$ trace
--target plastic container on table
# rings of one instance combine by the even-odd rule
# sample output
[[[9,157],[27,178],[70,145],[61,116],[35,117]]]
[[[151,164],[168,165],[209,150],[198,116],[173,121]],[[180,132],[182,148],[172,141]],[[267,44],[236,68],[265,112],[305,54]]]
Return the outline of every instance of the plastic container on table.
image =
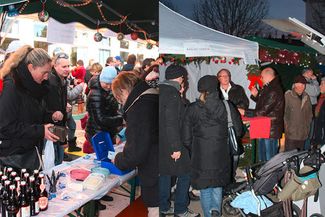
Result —
[[[96,135],[92,137],[92,141],[93,147],[95,151],[97,159],[101,162],[101,167],[107,168],[110,172],[110,173],[118,175],[123,175],[130,172],[131,171],[124,171],[119,169],[112,163],[110,159],[108,159],[108,152],[110,151],[115,152],[115,150],[109,134],[108,132],[100,132],[96,134]]]

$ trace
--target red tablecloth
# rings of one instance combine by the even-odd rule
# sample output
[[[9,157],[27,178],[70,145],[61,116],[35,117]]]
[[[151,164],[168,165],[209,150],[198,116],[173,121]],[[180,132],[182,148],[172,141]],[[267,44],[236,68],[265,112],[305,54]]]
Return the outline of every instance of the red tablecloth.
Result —
[[[250,130],[249,128],[250,137],[251,139],[262,138],[270,138],[271,119],[272,118],[268,117],[261,116],[259,117],[242,117],[242,120],[250,123]]]

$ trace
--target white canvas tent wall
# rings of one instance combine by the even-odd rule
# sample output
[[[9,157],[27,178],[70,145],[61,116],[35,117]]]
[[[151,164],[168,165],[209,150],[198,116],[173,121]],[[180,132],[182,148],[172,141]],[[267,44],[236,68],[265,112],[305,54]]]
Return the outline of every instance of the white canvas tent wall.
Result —
[[[256,60],[258,59],[258,43],[247,40],[226,34],[212,29],[197,23],[171,10],[159,2],[159,52],[166,54],[184,54],[188,57],[195,56],[226,56],[243,58],[246,64],[256,64]]]
[[[258,57],[258,43],[250,41],[223,33],[209,28],[195,22],[169,9],[161,3],[159,3],[159,15],[160,19],[159,24],[159,53],[164,54],[182,54],[187,57],[212,56],[218,56],[241,57],[240,65],[218,64],[213,63],[209,64],[203,63],[198,67],[193,63],[184,66],[187,68],[189,75],[189,88],[187,92],[187,97],[190,101],[194,101],[198,97],[197,86],[197,82],[199,78],[207,74],[215,75],[222,68],[226,68],[230,70],[232,74],[232,80],[244,87],[248,96],[249,96],[249,92],[247,88],[249,84],[247,77],[246,64],[255,64]],[[164,75],[165,67],[160,67],[161,74],[160,79],[164,80]]]

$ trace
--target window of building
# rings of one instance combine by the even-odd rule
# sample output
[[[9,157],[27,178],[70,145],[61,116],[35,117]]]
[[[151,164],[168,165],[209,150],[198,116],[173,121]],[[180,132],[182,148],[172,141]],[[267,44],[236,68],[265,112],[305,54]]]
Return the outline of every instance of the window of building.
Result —
[[[39,37],[46,38],[47,36],[47,25],[42,23],[35,23],[34,26],[34,35],[35,37]]]
[[[107,58],[111,56],[111,51],[107,49],[99,49],[99,63],[103,65],[101,66],[105,66],[106,60]]]
[[[47,51],[48,51],[48,43],[46,42],[34,41],[34,47],[37,48],[41,48]]]
[[[120,48],[129,49],[129,41],[123,40],[121,40],[120,43]]]
[[[70,57],[70,62],[71,60],[70,64],[73,66],[75,66],[77,61],[77,52],[78,48],[76,47],[72,47]]]
[[[17,39],[9,38],[5,38],[4,42],[1,44],[0,48],[5,51],[8,47],[10,43],[14,40],[19,40]]]
[[[121,58],[126,62],[129,54],[129,52],[127,52],[121,51],[120,54]]]
[[[11,18],[6,18],[4,22],[3,29],[2,27],[2,32],[6,33],[15,34],[19,34],[19,24],[18,20],[15,20]]]
[[[137,61],[141,62],[141,64],[144,59],[144,55],[142,54],[137,54]]]
[[[137,44],[137,48],[140,49],[142,49],[146,47],[144,43],[142,43],[138,42]]]
[[[102,46],[107,47],[107,46],[110,47],[111,45],[111,38],[109,37],[105,38],[107,37],[103,38],[101,42],[100,42]]]

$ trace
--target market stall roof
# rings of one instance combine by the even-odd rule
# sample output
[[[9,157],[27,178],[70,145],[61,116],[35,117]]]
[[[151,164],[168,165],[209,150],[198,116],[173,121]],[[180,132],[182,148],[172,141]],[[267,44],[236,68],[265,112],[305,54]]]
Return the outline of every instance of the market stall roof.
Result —
[[[295,18],[294,18],[289,17],[289,18],[284,20],[282,19],[266,19],[262,21],[280,31],[287,32],[293,35],[297,35],[298,37],[302,42],[318,51],[320,53],[325,55],[325,36],[319,32],[302,22]]]
[[[258,60],[258,43],[223,33],[212,29],[195,22],[173,11],[161,3],[159,3],[159,15],[160,19],[159,24],[159,52],[165,54],[183,54],[188,57],[199,56],[230,56],[243,58],[246,64],[256,64],[256,60]]]
[[[50,0],[46,1],[32,0],[28,0],[30,1],[17,4],[14,5],[20,8],[25,4],[28,5],[22,10],[22,14],[28,14],[42,12],[42,2],[45,2],[45,10],[49,12],[49,16],[62,23],[78,22],[92,29],[103,28],[108,28],[116,32],[122,32],[125,34],[131,33],[135,30],[144,30],[147,34],[148,38],[158,40],[158,5],[157,1],[135,0],[137,1],[121,0],[102,0],[104,1],[96,0]],[[123,20],[123,16],[127,16],[126,21],[121,24],[118,24]],[[145,38],[143,34],[139,32],[139,37]],[[13,2],[17,2],[17,0],[9,0]]]
[[[317,51],[309,47],[303,46],[298,46],[287,44],[281,43],[276,41],[263,38],[254,36],[250,36],[252,37],[247,37],[248,40],[253,41],[259,43],[260,46],[268,47],[278,49],[292,51],[297,52],[301,52],[314,54],[318,52]]]

